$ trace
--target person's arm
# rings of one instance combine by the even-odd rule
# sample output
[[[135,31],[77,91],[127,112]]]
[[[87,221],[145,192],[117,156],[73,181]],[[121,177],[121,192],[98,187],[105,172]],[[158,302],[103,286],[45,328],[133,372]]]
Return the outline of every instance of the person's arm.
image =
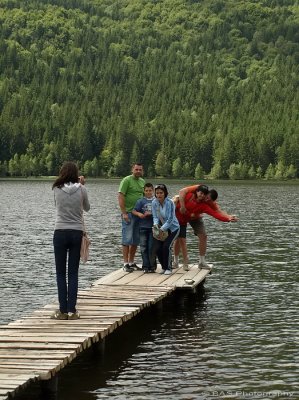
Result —
[[[219,204],[215,201],[209,201],[211,202],[207,202],[208,206],[209,206],[215,211],[223,215],[223,216],[230,217],[234,217],[235,219],[236,220],[230,222],[234,222],[239,220],[238,219],[235,215],[231,215],[229,214],[225,211],[220,208]]]
[[[188,193],[188,188],[184,188],[179,191],[180,213],[181,212],[183,215],[186,212],[185,201],[186,194]]]
[[[88,212],[90,209],[90,205],[88,197],[87,191],[85,187],[81,187],[83,199],[83,204],[82,204],[84,211]]]
[[[194,192],[198,187],[198,185],[192,185],[194,186],[189,186],[184,188],[179,191],[179,197],[180,207],[180,211],[183,215],[186,212],[185,199],[187,193]]]
[[[142,210],[142,201],[138,200],[136,203],[136,204],[133,210],[132,209],[132,214],[142,219],[143,219],[147,216],[141,212]]]
[[[227,214],[225,215],[219,212],[214,210],[207,204],[206,204],[203,203],[198,206],[198,210],[195,211],[198,212],[203,212],[223,222],[234,222],[238,221],[238,218],[234,216]]]
[[[164,220],[164,224],[162,225],[160,229],[163,231],[167,231],[170,227],[172,224],[173,220],[175,217],[175,207],[173,202],[170,198],[169,200],[166,208],[166,220]]]
[[[157,206],[158,202],[157,200],[153,200],[152,205],[152,211],[153,221],[153,225],[158,226],[159,224],[159,219],[157,213]]]
[[[125,207],[125,195],[123,193],[119,192],[118,195],[118,201],[120,209],[122,214],[122,218],[126,221],[129,221],[129,217]]]

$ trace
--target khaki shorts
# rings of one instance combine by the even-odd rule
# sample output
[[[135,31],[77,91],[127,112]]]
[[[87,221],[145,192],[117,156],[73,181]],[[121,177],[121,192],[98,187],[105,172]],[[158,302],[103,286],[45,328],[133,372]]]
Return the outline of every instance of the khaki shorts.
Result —
[[[197,218],[199,219],[189,221],[189,223],[193,229],[195,235],[203,234],[206,235],[206,232],[204,223],[203,218],[199,217],[201,218]]]

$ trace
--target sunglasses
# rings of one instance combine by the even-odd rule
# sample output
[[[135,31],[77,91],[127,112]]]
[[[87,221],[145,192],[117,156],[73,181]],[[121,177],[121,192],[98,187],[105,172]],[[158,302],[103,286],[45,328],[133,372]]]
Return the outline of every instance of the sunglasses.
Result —
[[[154,187],[155,191],[157,189],[165,190],[166,188],[167,187],[163,184],[158,184],[160,185],[157,185]]]

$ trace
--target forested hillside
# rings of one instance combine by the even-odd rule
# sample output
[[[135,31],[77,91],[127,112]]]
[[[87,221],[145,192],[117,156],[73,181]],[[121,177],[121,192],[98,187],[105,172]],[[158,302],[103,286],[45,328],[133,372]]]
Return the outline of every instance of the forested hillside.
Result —
[[[205,174],[215,178],[298,178],[299,167],[299,1],[285,0],[20,0],[0,0],[0,175],[54,175],[64,160],[77,160],[83,173],[92,176],[120,176],[128,174],[132,160],[140,160],[145,164],[146,175],[181,176],[201,178]]]

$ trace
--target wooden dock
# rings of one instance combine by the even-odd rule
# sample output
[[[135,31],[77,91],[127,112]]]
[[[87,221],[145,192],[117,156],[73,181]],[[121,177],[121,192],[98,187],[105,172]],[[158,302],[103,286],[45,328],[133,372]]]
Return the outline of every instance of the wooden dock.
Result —
[[[50,304],[34,312],[23,319],[12,322],[6,325],[0,325],[0,400],[10,399],[36,381],[46,381],[56,377],[58,373],[81,353],[96,343],[100,342],[117,328],[132,318],[145,308],[157,303],[177,289],[182,289],[195,291],[197,286],[209,275],[209,270],[200,270],[194,265],[190,265],[190,271],[184,271],[182,267],[176,269],[170,276],[157,273],[146,274],[141,271],[127,273],[119,269],[94,282],[91,288],[79,291],[77,307],[81,315],[80,320],[53,320],[48,317],[57,308],[57,304]]]

